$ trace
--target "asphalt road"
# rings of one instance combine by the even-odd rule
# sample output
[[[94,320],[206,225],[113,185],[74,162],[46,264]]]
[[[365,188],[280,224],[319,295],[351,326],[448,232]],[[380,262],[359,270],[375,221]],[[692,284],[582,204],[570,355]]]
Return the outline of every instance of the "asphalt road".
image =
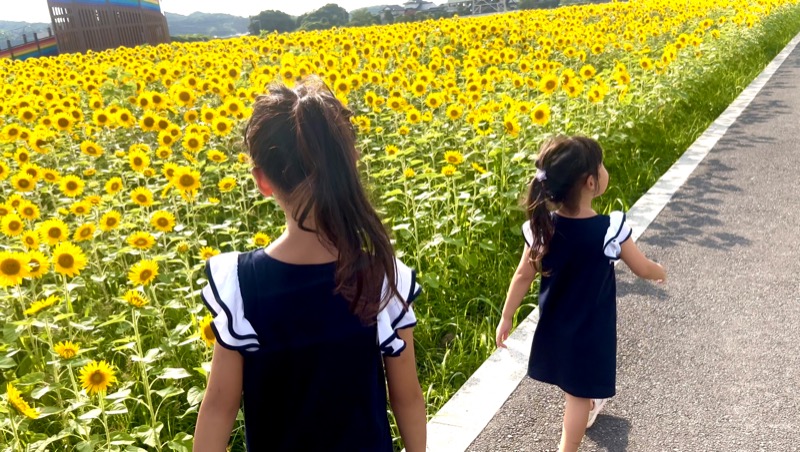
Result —
[[[618,363],[617,396],[608,403],[584,441],[581,451],[800,451],[800,46],[796,48],[639,240],[641,250],[668,268],[669,281],[664,287],[637,280],[624,265],[618,265]],[[559,389],[525,378],[468,451],[549,451],[558,449],[564,398]]]

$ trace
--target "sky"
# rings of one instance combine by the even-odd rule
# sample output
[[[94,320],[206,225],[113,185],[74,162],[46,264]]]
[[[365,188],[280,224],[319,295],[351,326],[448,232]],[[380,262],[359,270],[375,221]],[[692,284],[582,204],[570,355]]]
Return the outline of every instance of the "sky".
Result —
[[[349,11],[368,6],[387,4],[402,4],[405,0],[292,0],[287,1],[265,0],[256,1],[250,0],[161,0],[162,11],[187,15],[197,11],[209,13],[223,13],[246,17],[258,14],[262,10],[276,9],[291,15],[298,15],[312,11],[328,3],[335,3]],[[46,0],[28,0],[20,2],[11,0],[0,0],[0,20],[9,21],[40,22],[50,22]]]

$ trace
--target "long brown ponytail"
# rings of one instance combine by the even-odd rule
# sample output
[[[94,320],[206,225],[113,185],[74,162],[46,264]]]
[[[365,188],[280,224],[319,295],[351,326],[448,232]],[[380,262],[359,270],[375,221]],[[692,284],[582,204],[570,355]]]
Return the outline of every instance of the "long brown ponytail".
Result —
[[[580,189],[587,176],[599,177],[598,170],[603,161],[602,149],[596,141],[586,137],[578,136],[573,137],[559,136],[544,143],[541,148],[536,162],[537,176],[530,182],[526,206],[533,238],[530,247],[530,262],[537,271],[542,271],[541,260],[548,251],[555,229],[551,211],[561,205],[573,210],[577,210],[580,193]]]
[[[245,141],[254,164],[280,193],[284,194],[295,208],[291,214],[302,230],[315,232],[338,252],[335,289],[350,302],[351,311],[366,323],[374,322],[378,312],[392,296],[398,295],[394,251],[387,232],[370,202],[360,179],[357,167],[356,135],[350,121],[351,114],[320,80],[310,78],[292,90],[281,84],[270,85],[268,94],[258,97],[253,108],[253,114],[245,130]],[[310,217],[314,219],[316,230],[312,231],[306,224]],[[389,283],[384,291],[384,280]]]

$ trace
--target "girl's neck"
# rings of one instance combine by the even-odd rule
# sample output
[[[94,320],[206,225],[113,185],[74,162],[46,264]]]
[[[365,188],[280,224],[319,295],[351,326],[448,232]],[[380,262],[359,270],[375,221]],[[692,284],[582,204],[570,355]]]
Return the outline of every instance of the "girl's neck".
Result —
[[[560,216],[568,218],[588,218],[596,216],[597,214],[592,207],[592,201],[593,197],[583,196],[575,209],[571,209],[563,204],[556,212]]]
[[[277,260],[291,264],[306,265],[324,264],[337,261],[338,255],[330,244],[324,243],[322,238],[314,231],[316,225],[312,219],[307,219],[304,225],[309,231],[302,229],[294,219],[287,215],[286,222],[286,229],[283,234],[266,248],[267,254]]]

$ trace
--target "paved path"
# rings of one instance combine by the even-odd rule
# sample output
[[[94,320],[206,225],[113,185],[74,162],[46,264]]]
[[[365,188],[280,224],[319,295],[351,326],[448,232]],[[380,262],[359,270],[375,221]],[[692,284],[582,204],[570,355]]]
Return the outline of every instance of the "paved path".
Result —
[[[800,46],[797,47],[639,239],[639,245],[647,255],[664,264],[669,273],[668,285],[661,287],[636,279],[624,265],[618,266],[618,363],[617,396],[609,402],[585,440],[581,451],[800,451]],[[559,389],[525,378],[468,451],[556,451],[560,434],[563,397]]]

